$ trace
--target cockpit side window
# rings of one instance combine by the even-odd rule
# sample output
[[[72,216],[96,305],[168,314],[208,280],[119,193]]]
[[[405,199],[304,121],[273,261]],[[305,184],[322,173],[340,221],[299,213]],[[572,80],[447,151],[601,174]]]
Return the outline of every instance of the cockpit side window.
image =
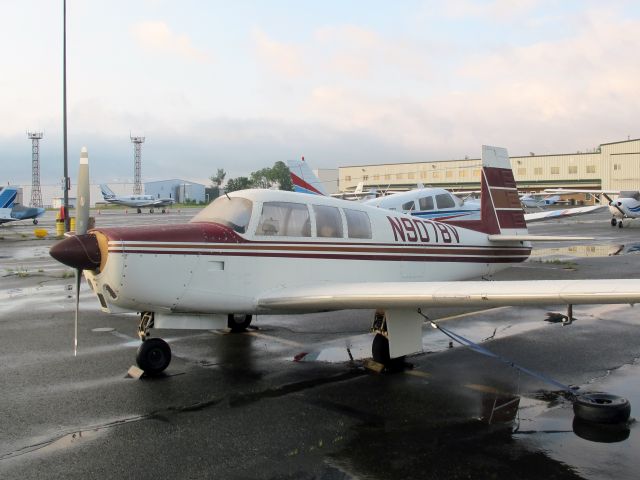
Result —
[[[310,217],[308,208],[306,204],[287,202],[265,202],[262,207],[262,212],[256,232],[256,236],[278,236],[311,237]]]
[[[402,210],[407,211],[413,211],[415,208],[415,202],[412,200],[402,204]]]
[[[246,233],[246,228],[249,223],[253,206],[252,202],[246,198],[236,197],[228,197],[225,195],[218,198],[194,217],[190,222],[208,222],[219,223],[227,226],[239,233]]]
[[[423,197],[418,200],[419,204],[419,209],[422,210],[433,210],[434,208],[434,201],[432,196],[426,196],[428,197]]]
[[[362,211],[349,209],[344,208],[344,211],[347,222],[348,238],[356,238],[371,239],[372,237],[370,220],[368,214]]]
[[[343,231],[342,220],[339,209],[335,207],[319,205],[313,205],[313,208],[316,220],[317,236],[319,237],[332,238],[343,238]]]
[[[447,193],[442,193],[444,194],[438,194],[435,198],[438,209],[453,208],[456,206],[454,201],[451,195]]]

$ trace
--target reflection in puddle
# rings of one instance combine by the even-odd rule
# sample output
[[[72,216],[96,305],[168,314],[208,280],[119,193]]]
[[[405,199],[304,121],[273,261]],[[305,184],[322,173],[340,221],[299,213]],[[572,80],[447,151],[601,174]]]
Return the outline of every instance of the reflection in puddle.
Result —
[[[631,244],[604,244],[582,245],[574,245],[565,247],[545,248],[535,248],[531,253],[531,258],[539,260],[559,260],[567,258],[586,257],[604,257],[635,254],[640,253],[640,243],[633,243]]]

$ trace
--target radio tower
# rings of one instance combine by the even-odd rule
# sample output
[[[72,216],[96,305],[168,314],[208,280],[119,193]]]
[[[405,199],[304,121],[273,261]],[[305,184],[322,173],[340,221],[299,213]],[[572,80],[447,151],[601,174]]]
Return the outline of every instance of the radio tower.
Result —
[[[30,205],[32,207],[43,207],[40,180],[39,142],[39,140],[43,138],[43,132],[27,132],[28,138],[32,140],[32,185]]]
[[[141,151],[142,145],[145,141],[145,137],[132,137],[130,134],[130,139],[134,146],[134,183],[133,194],[138,195],[142,195],[141,172]]]

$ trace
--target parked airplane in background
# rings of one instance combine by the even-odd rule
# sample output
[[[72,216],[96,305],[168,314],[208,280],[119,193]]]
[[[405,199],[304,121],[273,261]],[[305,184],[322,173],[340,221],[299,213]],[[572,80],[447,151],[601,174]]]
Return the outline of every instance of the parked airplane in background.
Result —
[[[529,208],[541,208],[559,203],[561,199],[559,195],[539,194],[524,194],[519,197],[521,202],[524,207]]]
[[[294,314],[356,308],[384,311],[374,318],[373,358],[381,363],[422,351],[422,310],[429,307],[604,303],[640,303],[640,280],[478,281],[459,281],[491,274],[528,259],[532,240],[566,240],[566,237],[539,237],[528,234],[506,149],[483,146],[481,219],[436,221],[325,196],[257,189],[238,191],[221,196],[185,224],[78,229],[77,234],[54,245],[49,252],[55,259],[84,273],[104,312],[140,312],[139,331],[142,342],[137,354],[137,363],[148,374],[158,374],[170,364],[172,350],[164,340],[150,337],[152,331],[163,328],[216,329],[229,325],[234,331],[248,327],[253,314]],[[78,189],[88,192],[88,174],[79,177]],[[80,290],[76,287],[76,307]]]
[[[150,213],[154,213],[154,208],[162,208],[162,213],[166,213],[165,207],[169,206],[175,203],[174,199],[170,198],[157,198],[152,195],[124,195],[118,196],[105,184],[101,184],[100,186],[103,197],[106,202],[138,209],[136,213],[141,213],[141,208],[150,208]]]
[[[17,187],[7,186],[5,187],[0,187],[0,224],[14,221],[31,219],[34,225],[38,224],[38,218],[42,216],[45,212],[45,208],[35,207],[27,207],[14,203],[17,197],[18,191]]]
[[[443,220],[447,219],[468,220],[477,221],[480,217],[480,201],[470,197],[463,199],[445,189],[432,187],[422,187],[408,191],[395,193],[363,202],[364,204],[380,208],[408,213],[416,217]],[[324,194],[319,188],[309,188],[310,185],[316,185],[320,183],[319,179],[314,175],[307,163],[303,161],[304,165],[298,166],[294,163],[300,161],[290,161],[290,170],[292,165],[303,170],[292,170],[291,179],[296,191],[307,193]],[[535,222],[550,219],[593,213],[605,207],[597,206],[588,206],[583,207],[523,214],[526,222]],[[297,171],[304,175],[304,182],[300,175],[294,175],[293,171]],[[481,192],[463,192],[468,195]],[[520,208],[520,203],[512,205]]]
[[[630,220],[640,218],[640,191],[635,190],[627,191],[595,190],[561,189],[547,189],[546,191],[560,195],[564,194],[585,193],[604,196],[608,202],[609,211],[613,215],[610,222],[613,227],[617,226],[623,229],[623,219],[628,219]],[[617,195],[617,198],[612,199],[611,195]]]

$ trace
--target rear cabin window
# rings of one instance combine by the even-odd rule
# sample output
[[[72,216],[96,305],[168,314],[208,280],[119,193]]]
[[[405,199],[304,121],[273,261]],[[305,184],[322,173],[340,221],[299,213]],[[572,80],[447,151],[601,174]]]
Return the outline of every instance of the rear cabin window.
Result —
[[[194,217],[190,222],[212,222],[222,224],[227,226],[239,233],[245,233],[251,217],[252,207],[252,202],[247,199],[239,197],[228,197],[225,195],[218,198]]]
[[[368,214],[362,211],[349,209],[344,208],[344,211],[347,222],[348,238],[353,238],[372,239],[370,220]]]
[[[423,197],[418,200],[419,204],[420,210],[433,210],[434,206],[433,196],[429,196],[427,197]]]
[[[454,201],[451,195],[444,193],[446,194],[438,194],[435,198],[438,209],[450,208],[454,208],[456,206]]]
[[[276,236],[307,237],[311,237],[310,218],[309,211],[306,204],[302,204],[289,202],[265,202],[262,207],[262,212],[256,232],[256,236]]]
[[[412,201],[407,202],[402,205],[402,210],[406,211],[410,211],[414,210],[415,206],[413,199]]]
[[[313,208],[316,220],[317,234],[318,237],[331,238],[343,238],[343,233],[342,218],[339,209],[335,207],[316,205],[314,205]]]

